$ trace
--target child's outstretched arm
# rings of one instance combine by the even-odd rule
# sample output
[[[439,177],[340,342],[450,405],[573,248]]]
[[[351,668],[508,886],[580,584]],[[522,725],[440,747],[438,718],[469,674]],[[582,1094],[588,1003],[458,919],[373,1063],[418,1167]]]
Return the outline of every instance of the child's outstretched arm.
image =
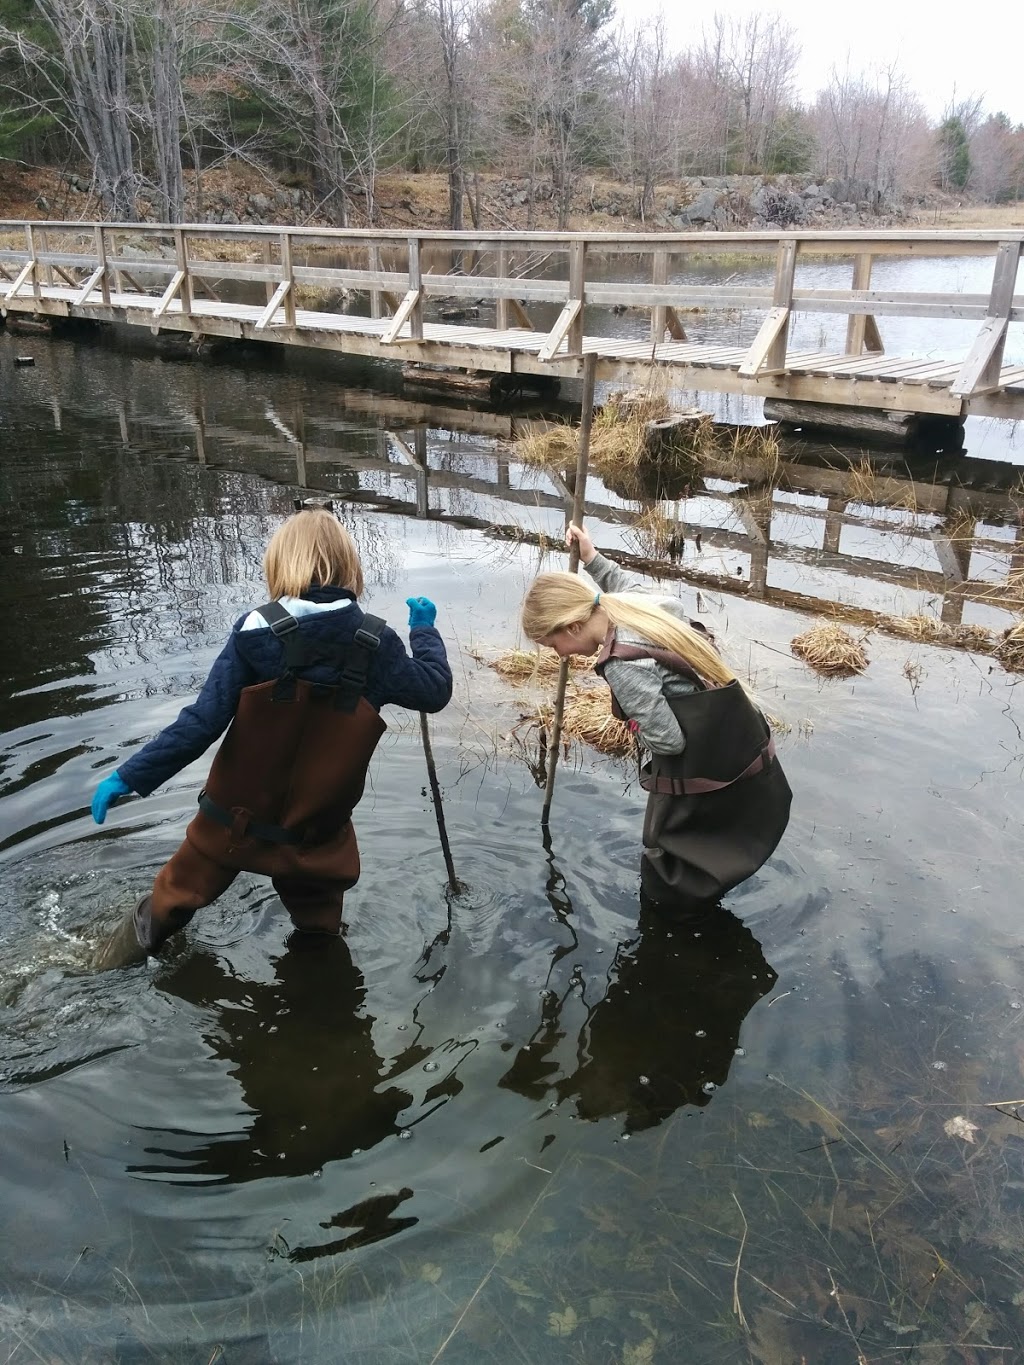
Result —
[[[236,650],[232,636],[218,656],[196,701],[181,710],[177,718],[100,784],[93,801],[93,816],[101,824],[110,805],[121,796],[133,792],[146,796],[199,756],[226,730],[234,715],[242,689],[258,679]]]

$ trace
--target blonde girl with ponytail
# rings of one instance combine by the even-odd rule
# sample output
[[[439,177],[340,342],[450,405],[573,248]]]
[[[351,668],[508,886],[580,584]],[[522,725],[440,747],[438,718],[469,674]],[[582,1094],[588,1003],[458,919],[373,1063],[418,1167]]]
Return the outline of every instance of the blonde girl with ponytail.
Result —
[[[708,906],[759,868],[776,847],[787,825],[791,792],[775,753],[769,727],[700,624],[688,620],[680,600],[642,593],[640,580],[598,553],[587,530],[572,523],[565,538],[579,545],[581,563],[594,585],[579,575],[559,572],[540,575],[528,590],[522,609],[523,632],[534,642],[551,647],[562,657],[600,653],[595,667],[612,689],[614,712],[627,721],[652,758],[641,770],[641,784],[650,794],[644,828],[642,890],[649,902],[678,911]]]

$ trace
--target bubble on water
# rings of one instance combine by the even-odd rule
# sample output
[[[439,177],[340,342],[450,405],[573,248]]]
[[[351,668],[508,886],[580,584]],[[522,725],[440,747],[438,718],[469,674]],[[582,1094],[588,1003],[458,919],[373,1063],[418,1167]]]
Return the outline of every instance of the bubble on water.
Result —
[[[407,1140],[411,1139],[413,1135],[411,1129],[405,1129],[400,1131],[398,1135],[401,1140]]]
[[[745,1049],[741,1047],[734,1048],[734,1055],[740,1057],[745,1056]]]
[[[1020,1002],[1015,1001],[1010,1003],[1010,1008],[1013,1010],[1020,1010],[1021,1006]]]
[[[363,1149],[357,1147],[352,1150],[352,1155],[355,1156],[362,1155]]]
[[[429,1061],[424,1064],[423,1069],[426,1072],[436,1072],[439,1068],[439,1064],[435,1061]]]
[[[556,1110],[558,1107],[558,1101],[553,1101],[548,1104],[548,1109],[552,1111]]]
[[[716,1083],[710,1080],[704,1082],[701,1087],[703,1092],[709,1094],[713,1093],[717,1088]]]
[[[406,1031],[408,1026],[405,1024],[398,1024],[397,1027],[397,1031]]]
[[[947,1069],[947,1063],[943,1061],[935,1061],[931,1064],[933,1069],[939,1071],[943,1071]]]
[[[629,1140],[631,1135],[627,1132],[625,1132],[620,1135],[620,1140],[624,1142]]]
[[[650,1078],[645,1075],[639,1075],[639,1085],[646,1086],[650,1084]]]
[[[322,1168],[317,1168],[312,1173],[312,1179],[319,1179],[323,1177],[323,1172]]]
[[[707,1035],[705,1030],[700,1029],[695,1032],[695,1036],[698,1038],[705,1038]]]

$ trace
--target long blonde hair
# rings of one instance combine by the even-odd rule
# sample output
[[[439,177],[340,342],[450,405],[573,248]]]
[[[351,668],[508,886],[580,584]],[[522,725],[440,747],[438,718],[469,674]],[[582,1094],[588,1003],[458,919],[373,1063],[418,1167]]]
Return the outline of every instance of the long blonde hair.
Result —
[[[364,588],[363,573],[355,544],[348,532],[330,511],[322,508],[310,508],[299,511],[285,521],[272,536],[264,555],[263,568],[270,596],[275,600],[285,596],[300,597],[312,584],[345,588],[360,596]]]
[[[640,594],[630,593],[602,593],[599,600],[613,626],[623,628],[645,641],[681,656],[705,682],[720,686],[734,681],[735,676],[725,664],[707,637]],[[576,624],[585,625],[597,608],[594,590],[577,575],[565,572],[553,572],[538,576],[528,590],[522,609],[522,626],[525,634],[534,642],[543,643],[554,634]]]

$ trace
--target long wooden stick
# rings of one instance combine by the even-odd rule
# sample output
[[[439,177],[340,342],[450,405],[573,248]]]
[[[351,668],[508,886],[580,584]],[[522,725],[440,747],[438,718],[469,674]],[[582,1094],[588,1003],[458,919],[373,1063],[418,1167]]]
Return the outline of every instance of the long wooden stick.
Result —
[[[444,816],[441,793],[431,744],[427,714],[420,711],[421,733],[429,780],[443,855],[448,876],[448,890],[453,894],[458,894],[463,887],[456,877]]]
[[[596,355],[592,350],[583,357],[583,384],[581,421],[578,436],[577,459],[572,502],[571,520],[578,525],[582,523],[594,403]],[[549,749],[549,758],[541,826],[546,827],[549,821],[559,749],[561,742],[565,696],[569,670],[569,658],[563,658],[560,666],[555,705],[552,739]],[[578,542],[574,540],[569,551],[569,572],[578,571],[580,553]]]

